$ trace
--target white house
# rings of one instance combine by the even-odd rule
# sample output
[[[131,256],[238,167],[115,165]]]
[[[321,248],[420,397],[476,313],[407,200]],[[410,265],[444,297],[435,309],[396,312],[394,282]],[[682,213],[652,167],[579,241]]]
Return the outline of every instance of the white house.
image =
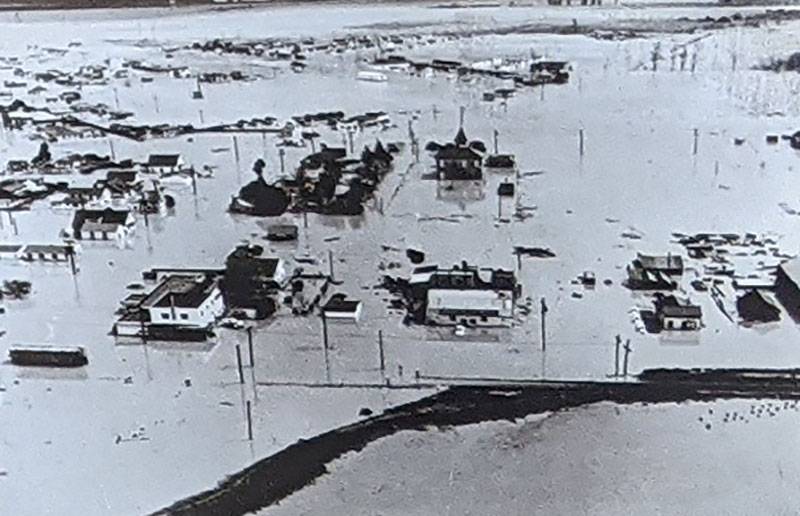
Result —
[[[26,245],[26,246],[19,251],[19,258],[24,261],[66,262],[70,260],[70,255],[74,256],[79,248],[71,244],[62,245],[56,244],[52,245],[48,244],[40,245],[36,244]]]
[[[225,307],[222,293],[219,287],[217,277],[204,274],[195,274],[191,275],[172,275],[165,278],[155,288],[141,303],[140,307],[148,312],[150,319],[150,324],[159,325],[168,325],[204,328],[214,323],[216,319],[224,313]]]
[[[179,154],[166,154],[162,155],[158,154],[154,154],[149,156],[147,163],[145,164],[145,168],[148,172],[162,174],[171,174],[179,172],[184,168],[185,164],[181,155]]]
[[[452,325],[461,324],[469,326],[502,326],[512,324],[514,313],[514,295],[512,290],[478,289],[454,289],[450,288],[442,289],[434,288],[427,291],[426,323],[441,325]]]

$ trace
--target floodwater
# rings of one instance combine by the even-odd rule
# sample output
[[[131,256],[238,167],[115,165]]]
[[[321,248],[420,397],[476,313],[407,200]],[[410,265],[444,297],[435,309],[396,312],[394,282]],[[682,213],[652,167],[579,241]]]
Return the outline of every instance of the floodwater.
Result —
[[[218,37],[328,37],[395,23],[401,32],[471,31],[544,20],[565,23],[630,18],[716,15],[730,10],[524,7],[446,10],[418,6],[288,7],[218,12],[158,10],[0,14],[0,54],[20,56],[25,70],[72,69],[108,61],[113,70],[125,59],[189,66],[193,72],[240,69],[263,79],[205,86],[203,101],[191,100],[195,80],[160,77],[149,83],[119,81],[81,89],[84,98],[135,112],[134,122],[215,123],[267,115],[280,119],[320,111],[387,111],[396,126],[382,133],[368,130],[355,136],[357,149],[376,140],[408,142],[408,119],[422,142],[453,138],[464,105],[466,135],[490,144],[497,129],[500,151],[515,153],[522,173],[519,204],[535,208],[525,221],[499,222],[496,188],[503,177],[489,176],[481,200],[467,200],[422,179],[433,163],[424,151],[415,164],[407,145],[377,195],[385,203],[382,215],[372,203],[361,218],[310,217],[297,244],[271,247],[295,267],[294,256],[314,256],[323,272],[330,249],[341,291],[365,301],[360,324],[331,324],[330,373],[326,373],[319,320],[279,315],[256,331],[255,362],[239,385],[234,345],[247,346],[243,335],[223,329],[210,348],[168,344],[116,343],[109,334],[118,304],[144,270],[158,266],[220,267],[233,246],[244,240],[263,242],[265,221],[227,214],[229,198],[252,177],[251,164],[261,156],[273,178],[281,171],[274,139],[239,134],[240,163],[235,162],[232,136],[208,135],[136,143],[113,137],[115,155],[143,161],[150,153],[181,152],[194,166],[215,166],[214,178],[200,180],[196,197],[188,185],[167,187],[178,201],[175,213],[138,222],[135,236],[125,248],[85,243],[76,277],[64,266],[0,262],[2,279],[30,279],[35,290],[27,301],[6,301],[0,355],[15,343],[54,343],[87,347],[91,364],[79,373],[65,375],[0,365],[0,420],[12,422],[0,428],[0,498],[12,514],[139,514],[211,486],[225,475],[296,440],[357,419],[361,406],[377,410],[430,393],[431,389],[385,390],[360,388],[332,389],[265,385],[274,382],[305,382],[380,383],[385,375],[394,384],[412,386],[420,379],[521,378],[604,378],[613,371],[614,335],[632,339],[631,371],[658,366],[794,366],[800,357],[797,326],[788,320],[764,329],[746,329],[728,321],[707,294],[690,294],[703,307],[705,328],[695,336],[678,338],[637,334],[627,312],[650,301],[623,288],[624,267],[638,252],[682,252],[670,241],[672,232],[751,232],[776,236],[784,253],[798,251],[797,219],[778,206],[783,202],[798,209],[796,155],[785,142],[768,147],[763,136],[793,132],[799,76],[751,71],[753,64],[791,51],[798,24],[716,31],[695,44],[696,33],[611,42],[576,36],[510,34],[446,40],[401,51],[410,57],[471,59],[540,55],[572,61],[575,71],[569,85],[521,90],[504,105],[480,101],[483,92],[502,86],[496,81],[463,82],[445,74],[421,78],[393,72],[384,85],[354,80],[366,52],[310,56],[308,71],[298,74],[252,58],[175,51],[169,60],[162,49]],[[459,340],[449,333],[403,326],[400,314],[386,310],[388,293],[374,289],[390,262],[401,264],[387,273],[408,274],[407,246],[426,251],[429,262],[450,265],[468,259],[478,265],[516,269],[513,245],[550,247],[558,256],[550,260],[523,259],[519,278],[535,312],[542,296],[549,304],[547,352],[540,352],[540,320],[536,314],[521,319],[515,328]],[[72,214],[51,209],[45,200],[29,211],[0,217],[3,242],[55,243]],[[666,59],[655,73],[645,67],[656,41],[666,50],[688,42],[698,55],[696,73],[672,71]],[[31,158],[39,145],[21,133],[4,132],[0,141],[2,160]],[[109,153],[109,139],[61,141],[50,148],[56,158],[72,152]],[[587,292],[569,282],[587,269],[597,274],[598,288]],[[244,402],[254,403],[255,441],[246,441]],[[378,370],[377,330],[384,332],[387,370]],[[289,169],[311,149],[286,149]],[[340,146],[343,135],[323,129],[320,141]],[[84,42],[61,57],[42,50]],[[510,217],[514,203],[504,202],[500,218]],[[692,154],[694,128],[700,134],[698,155]],[[585,154],[579,155],[579,130],[585,135]],[[643,236],[636,241],[619,236],[632,230]],[[38,106],[42,100],[22,92],[19,96]],[[0,70],[0,80],[12,79],[12,70]]]

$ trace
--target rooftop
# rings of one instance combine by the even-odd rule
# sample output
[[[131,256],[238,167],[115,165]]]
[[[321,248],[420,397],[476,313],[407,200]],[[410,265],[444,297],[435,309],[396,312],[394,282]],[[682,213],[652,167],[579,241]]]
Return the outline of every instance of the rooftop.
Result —
[[[173,306],[181,308],[195,308],[201,305],[213,292],[217,285],[217,279],[212,276],[199,275],[172,275],[165,278],[142,302],[142,307],[148,308],[153,307],[166,307]]]

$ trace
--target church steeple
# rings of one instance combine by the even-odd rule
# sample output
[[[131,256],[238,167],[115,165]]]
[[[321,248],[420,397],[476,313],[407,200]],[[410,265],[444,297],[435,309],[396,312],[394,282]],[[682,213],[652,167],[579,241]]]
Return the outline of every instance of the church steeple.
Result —
[[[463,146],[467,144],[468,140],[463,129],[463,127],[460,127],[455,137],[454,141],[457,146]]]

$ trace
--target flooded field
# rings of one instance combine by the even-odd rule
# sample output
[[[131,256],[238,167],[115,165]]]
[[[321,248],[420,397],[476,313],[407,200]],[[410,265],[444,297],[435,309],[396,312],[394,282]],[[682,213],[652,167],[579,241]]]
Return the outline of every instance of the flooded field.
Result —
[[[208,177],[168,179],[162,185],[176,206],[145,218],[137,213],[133,235],[123,242],[83,241],[74,275],[67,264],[0,259],[0,279],[29,281],[33,292],[23,299],[3,301],[1,356],[20,343],[85,347],[90,364],[68,371],[0,364],[0,420],[14,422],[0,430],[0,498],[8,514],[142,514],[215,484],[220,478],[296,441],[379,411],[429,394],[449,384],[484,379],[605,379],[615,371],[615,336],[631,340],[630,373],[654,367],[793,367],[800,358],[798,327],[782,306],[780,322],[744,327],[735,316],[736,293],[728,276],[715,296],[689,286],[706,275],[704,260],[688,258],[679,291],[703,309],[700,332],[650,334],[638,331],[631,314],[653,307],[651,294],[625,289],[626,267],[638,253],[686,255],[673,233],[752,233],[774,241],[778,250],[762,257],[742,248],[729,251],[742,279],[798,254],[797,152],[783,139],[772,145],[765,137],[795,133],[800,74],[757,71],[755,65],[794,53],[800,22],[701,25],[688,32],[674,20],[761,13],[757,8],[510,7],[437,9],[424,5],[289,7],[220,11],[208,9],[0,13],[1,105],[20,99],[30,106],[75,114],[61,94],[78,91],[83,103],[132,113],[123,124],[211,126],[273,116],[276,130],[303,114],[340,111],[350,116],[382,110],[391,122],[348,133],[318,123],[316,140],[281,147],[278,131],[202,132],[140,140],[110,134],[48,141],[53,159],[86,152],[145,163],[151,154],[177,154]],[[252,367],[246,332],[220,327],[206,343],[149,342],[112,336],[116,311],[146,270],[156,267],[222,268],[232,248],[243,242],[259,243],[293,270],[336,275],[333,289],[363,302],[359,323],[328,322],[329,350],[324,350],[322,318],[295,316],[285,307],[255,326]],[[351,156],[377,141],[399,144],[390,170],[358,216],[287,213],[272,219],[229,213],[230,199],[255,178],[253,162],[263,158],[268,182],[291,174],[313,146],[352,147]],[[408,248],[425,252],[426,264],[450,266],[463,262],[515,271],[522,291],[513,325],[499,329],[468,329],[463,336],[448,328],[406,324],[382,284],[384,275],[407,277],[415,266],[405,257]],[[569,83],[517,88],[504,79],[439,71],[384,71],[386,82],[356,80],[380,52],[401,54],[414,61],[449,60],[472,63],[497,58],[524,60],[537,56],[571,63]],[[519,170],[514,198],[498,198],[498,185],[515,176],[487,172],[479,186],[447,189],[429,178],[435,163],[426,143],[452,141],[462,122],[466,136],[515,155]],[[60,244],[75,209],[51,204],[53,197],[35,201],[28,210],[0,212],[2,244]],[[309,38],[323,43],[350,36],[383,37],[382,46],[306,52],[302,68],[282,59],[191,49],[196,42],[278,40],[291,46]],[[1,161],[31,160],[40,148],[41,130],[33,123],[0,133]],[[33,76],[55,70],[73,72],[89,64],[107,69],[104,80],[74,85],[34,80]],[[298,240],[279,244],[265,240],[268,226],[280,221],[298,226]],[[576,23],[609,34],[642,26],[633,38],[563,33]],[[47,176],[46,180],[88,185],[106,173]],[[554,258],[516,258],[514,246],[551,249]],[[199,74],[235,72],[249,79],[199,83]],[[547,349],[542,352],[540,299],[547,302]],[[587,270],[598,278],[594,289],[573,282]],[[508,99],[484,100],[484,92],[513,88]],[[77,116],[108,128],[108,117],[83,112]],[[245,403],[252,402],[253,438],[248,440]],[[244,352],[244,376],[237,371],[236,345]],[[35,179],[37,174],[9,174],[0,179]],[[385,368],[380,368],[379,331]]]

